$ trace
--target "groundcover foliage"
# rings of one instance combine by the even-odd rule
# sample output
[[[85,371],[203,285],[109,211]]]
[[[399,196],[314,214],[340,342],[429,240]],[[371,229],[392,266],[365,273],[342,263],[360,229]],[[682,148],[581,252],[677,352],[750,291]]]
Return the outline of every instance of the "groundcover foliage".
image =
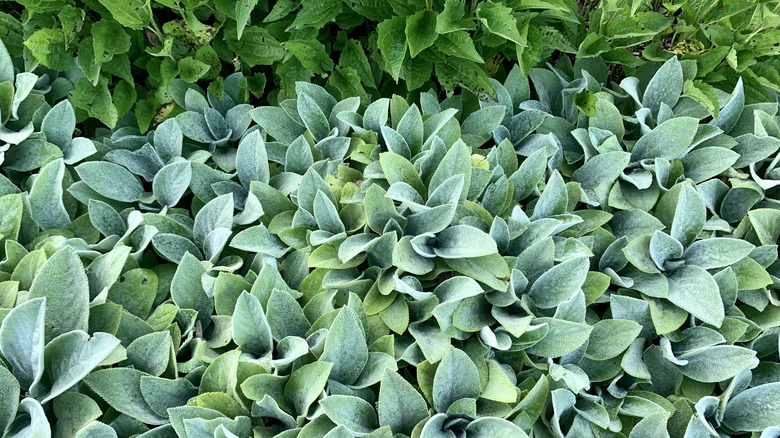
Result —
[[[321,0],[13,0],[4,2],[0,17],[0,34],[20,70],[33,72],[50,80],[59,79],[58,93],[70,93],[77,120],[115,127],[123,117],[132,118],[143,133],[184,109],[175,92],[197,82],[221,98],[227,75],[241,71],[246,79],[239,92],[243,97],[274,105],[295,96],[295,81],[315,82],[344,97],[358,96],[365,102],[398,94],[416,101],[418,93],[433,86],[451,92],[458,86],[495,98],[490,76],[504,76],[517,64],[524,74],[551,56],[574,55],[583,63],[609,61],[611,76],[617,80],[634,75],[648,79],[661,63],[676,55],[695,62],[698,68],[685,92],[708,102],[709,109],[718,109],[717,90],[730,92],[742,76],[746,94],[756,99],[771,99],[766,88],[779,92],[780,17],[777,0],[694,0],[690,1],[556,0]]]
[[[303,81],[290,84],[277,105],[249,105],[248,78],[238,71],[206,88],[174,81],[167,90],[180,109],[149,130],[132,116],[84,138],[79,110],[105,118],[110,99],[67,88],[74,77],[15,71],[23,63],[0,45],[1,170],[0,175],[0,431],[7,437],[215,437],[411,437],[415,438],[562,437],[780,437],[780,269],[777,246],[780,235],[780,134],[777,93],[768,88],[752,94],[741,78],[727,91],[703,85],[700,61],[675,57],[617,81],[606,63],[595,57],[573,65],[567,56],[538,68],[521,62],[498,79],[483,78],[495,99],[466,90],[443,99],[435,89],[416,98],[352,96]],[[123,27],[143,29],[147,10],[123,2],[100,2]],[[497,30],[504,15],[482,4],[474,12]],[[60,4],[45,2],[36,5],[42,13]],[[411,52],[426,50],[419,40],[409,45]],[[243,23],[244,37],[258,31]]]

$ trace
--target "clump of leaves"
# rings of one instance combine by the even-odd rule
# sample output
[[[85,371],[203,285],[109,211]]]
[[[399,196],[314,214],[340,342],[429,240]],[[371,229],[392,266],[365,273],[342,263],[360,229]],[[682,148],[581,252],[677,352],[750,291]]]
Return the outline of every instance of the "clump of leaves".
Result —
[[[28,134],[57,149],[26,169],[2,162],[0,184],[0,429],[5,437],[321,437],[664,436],[774,436],[778,433],[780,289],[780,211],[775,182],[780,144],[776,100],[755,100],[739,81],[731,93],[716,92],[716,101],[686,94],[685,85],[696,77],[693,61],[670,59],[653,76],[610,81],[608,66],[592,60],[573,64],[564,59],[543,68],[515,66],[502,81],[487,79],[497,99],[484,101],[468,90],[440,100],[435,89],[410,102],[398,95],[366,100],[361,96],[338,97],[319,85],[301,82],[276,105],[249,106],[245,76],[239,72],[207,88],[171,80],[176,112],[146,133],[127,120],[88,139],[74,135],[79,117],[70,100],[41,108]]]
[[[114,129],[126,115],[143,133],[182,110],[174,96],[180,82],[209,84],[211,94],[221,96],[225,72],[243,72],[243,94],[273,105],[295,96],[295,81],[315,81],[343,98],[357,96],[365,103],[398,93],[413,99],[422,90],[432,87],[451,94],[456,87],[465,87],[485,99],[497,99],[490,77],[501,77],[517,63],[523,74],[544,61],[571,58],[586,63],[592,60],[609,62],[612,78],[645,77],[674,55],[696,62],[697,70],[685,85],[685,94],[709,103],[709,109],[718,109],[717,90],[730,91],[741,76],[749,97],[770,100],[765,87],[778,92],[776,1],[730,2],[719,1],[674,3],[547,0],[461,2],[457,0],[371,2],[331,0],[313,3],[290,0],[271,2],[261,0],[181,2],[133,0],[119,3],[106,0],[84,2],[19,0],[0,15],[0,27],[10,51],[30,72],[38,66],[65,73],[72,81],[72,100],[79,122],[91,117]]]

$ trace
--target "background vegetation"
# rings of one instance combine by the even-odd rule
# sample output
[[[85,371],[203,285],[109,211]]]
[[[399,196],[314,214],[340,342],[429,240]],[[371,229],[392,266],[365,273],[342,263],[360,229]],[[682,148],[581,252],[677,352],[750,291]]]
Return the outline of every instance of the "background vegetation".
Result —
[[[353,1],[329,0],[320,2],[239,0],[199,1],[26,0],[6,3],[0,16],[0,31],[11,55],[20,61],[19,69],[68,78],[79,121],[92,116],[112,128],[129,112],[142,132],[182,110],[171,89],[198,83],[220,96],[224,77],[240,71],[246,79],[243,91],[252,102],[275,104],[294,95],[295,81],[315,82],[346,97],[359,96],[364,102],[398,93],[408,98],[431,87],[449,94],[458,86],[495,98],[489,77],[503,78],[516,63],[524,74],[541,62],[567,59],[585,64],[599,59],[610,64],[609,79],[616,82],[628,75],[647,76],[673,55],[696,61],[697,71],[687,93],[715,107],[714,88],[729,92],[741,76],[749,99],[767,98],[765,89],[778,90],[779,1],[720,0],[683,2],[627,1],[576,2],[563,0],[479,1]]]

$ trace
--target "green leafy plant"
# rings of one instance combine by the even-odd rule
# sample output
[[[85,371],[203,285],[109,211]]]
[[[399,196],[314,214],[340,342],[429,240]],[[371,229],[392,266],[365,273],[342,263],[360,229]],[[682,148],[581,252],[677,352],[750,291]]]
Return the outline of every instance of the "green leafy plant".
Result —
[[[295,82],[294,93],[280,92],[278,105],[249,105],[250,79],[237,72],[204,89],[179,77],[168,88],[176,108],[146,132],[131,116],[86,138],[79,136],[78,92],[63,102],[41,103],[31,119],[8,117],[11,137],[26,128],[25,140],[8,146],[0,171],[0,429],[4,437],[295,437],[688,436],[775,436],[778,422],[778,310],[780,211],[774,179],[780,142],[777,95],[769,89],[763,100],[745,92],[744,81],[710,99],[685,90],[697,78],[695,61],[671,58],[652,75],[611,79],[608,65],[594,58],[575,63],[564,57],[543,67],[516,66],[500,79],[486,79],[496,98],[485,100],[477,93],[420,92],[417,98],[352,96],[308,82]],[[120,24],[143,28],[145,9],[131,9]],[[19,82],[5,63],[5,86],[15,97]],[[41,154],[25,143],[37,137],[49,152]],[[36,156],[26,168],[8,157]],[[242,39],[252,35],[251,24],[243,27]]]
[[[777,1],[632,2],[544,0],[462,2],[457,0],[371,2],[331,0],[320,2],[242,0],[234,3],[208,0],[197,2],[161,1],[51,1],[19,0],[0,13],[0,24],[8,50],[29,71],[46,69],[50,78],[63,75],[71,80],[71,100],[80,122],[91,117],[114,129],[126,115],[144,132],[184,109],[175,97],[180,82],[209,84],[209,91],[219,98],[226,75],[237,72],[244,73],[243,98],[274,105],[295,95],[295,81],[317,82],[341,97],[360,97],[364,105],[378,98],[401,94],[410,99],[432,87],[448,94],[460,86],[475,92],[483,99],[497,99],[490,78],[501,77],[517,63],[523,73],[548,60],[570,59],[582,63],[607,61],[610,65],[610,78],[617,81],[627,76],[646,77],[674,55],[695,62],[696,69],[686,71],[685,95],[706,103],[709,110],[717,111],[719,91],[731,91],[741,77],[748,97],[767,101],[767,89],[778,92]]]

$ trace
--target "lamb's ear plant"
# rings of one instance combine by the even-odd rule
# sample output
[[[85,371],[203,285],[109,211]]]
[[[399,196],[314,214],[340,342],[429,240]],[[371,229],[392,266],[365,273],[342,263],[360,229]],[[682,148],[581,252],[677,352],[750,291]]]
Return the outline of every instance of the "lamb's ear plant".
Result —
[[[538,66],[524,53],[502,81],[486,79],[496,100],[465,90],[451,95],[426,85],[419,98],[348,96],[337,88],[297,81],[276,106],[247,104],[246,76],[238,72],[205,88],[182,80],[170,80],[177,109],[148,127],[129,117],[87,139],[80,134],[82,115],[72,101],[38,103],[26,138],[8,146],[0,174],[0,434],[5,437],[358,437],[387,438],[588,437],[775,436],[780,423],[778,369],[780,209],[776,181],[780,136],[775,99],[755,100],[738,81],[732,92],[693,93],[696,63],[672,57],[653,75],[629,76],[616,84],[599,61]],[[403,31],[428,24],[428,13],[335,2],[313,16],[308,3],[275,12],[285,28],[340,10],[390,20],[405,16]],[[249,10],[254,6],[240,2],[224,29],[230,50],[270,37]],[[502,25],[503,3],[477,3],[480,30],[511,40],[516,29]],[[444,34],[470,30],[472,23],[458,2],[433,3],[449,9]],[[415,35],[404,48],[420,58],[443,37]],[[146,9],[130,9],[121,26],[144,28]],[[303,38],[286,51],[309,53],[315,39]],[[22,145],[38,137],[48,152],[39,156]],[[2,78],[13,96],[22,87],[14,74]],[[14,138],[21,117],[21,103],[6,132]]]
[[[0,165],[17,172],[28,172],[39,168],[48,161],[68,155],[69,165],[78,157],[88,153],[90,141],[84,138],[71,139],[75,127],[75,118],[72,107],[67,100],[59,103],[55,111],[52,107],[52,99],[66,97],[52,87],[47,77],[41,77],[31,72],[16,72],[11,57],[0,42],[0,91],[2,102],[0,109]],[[52,113],[44,130],[44,120],[50,111]]]

